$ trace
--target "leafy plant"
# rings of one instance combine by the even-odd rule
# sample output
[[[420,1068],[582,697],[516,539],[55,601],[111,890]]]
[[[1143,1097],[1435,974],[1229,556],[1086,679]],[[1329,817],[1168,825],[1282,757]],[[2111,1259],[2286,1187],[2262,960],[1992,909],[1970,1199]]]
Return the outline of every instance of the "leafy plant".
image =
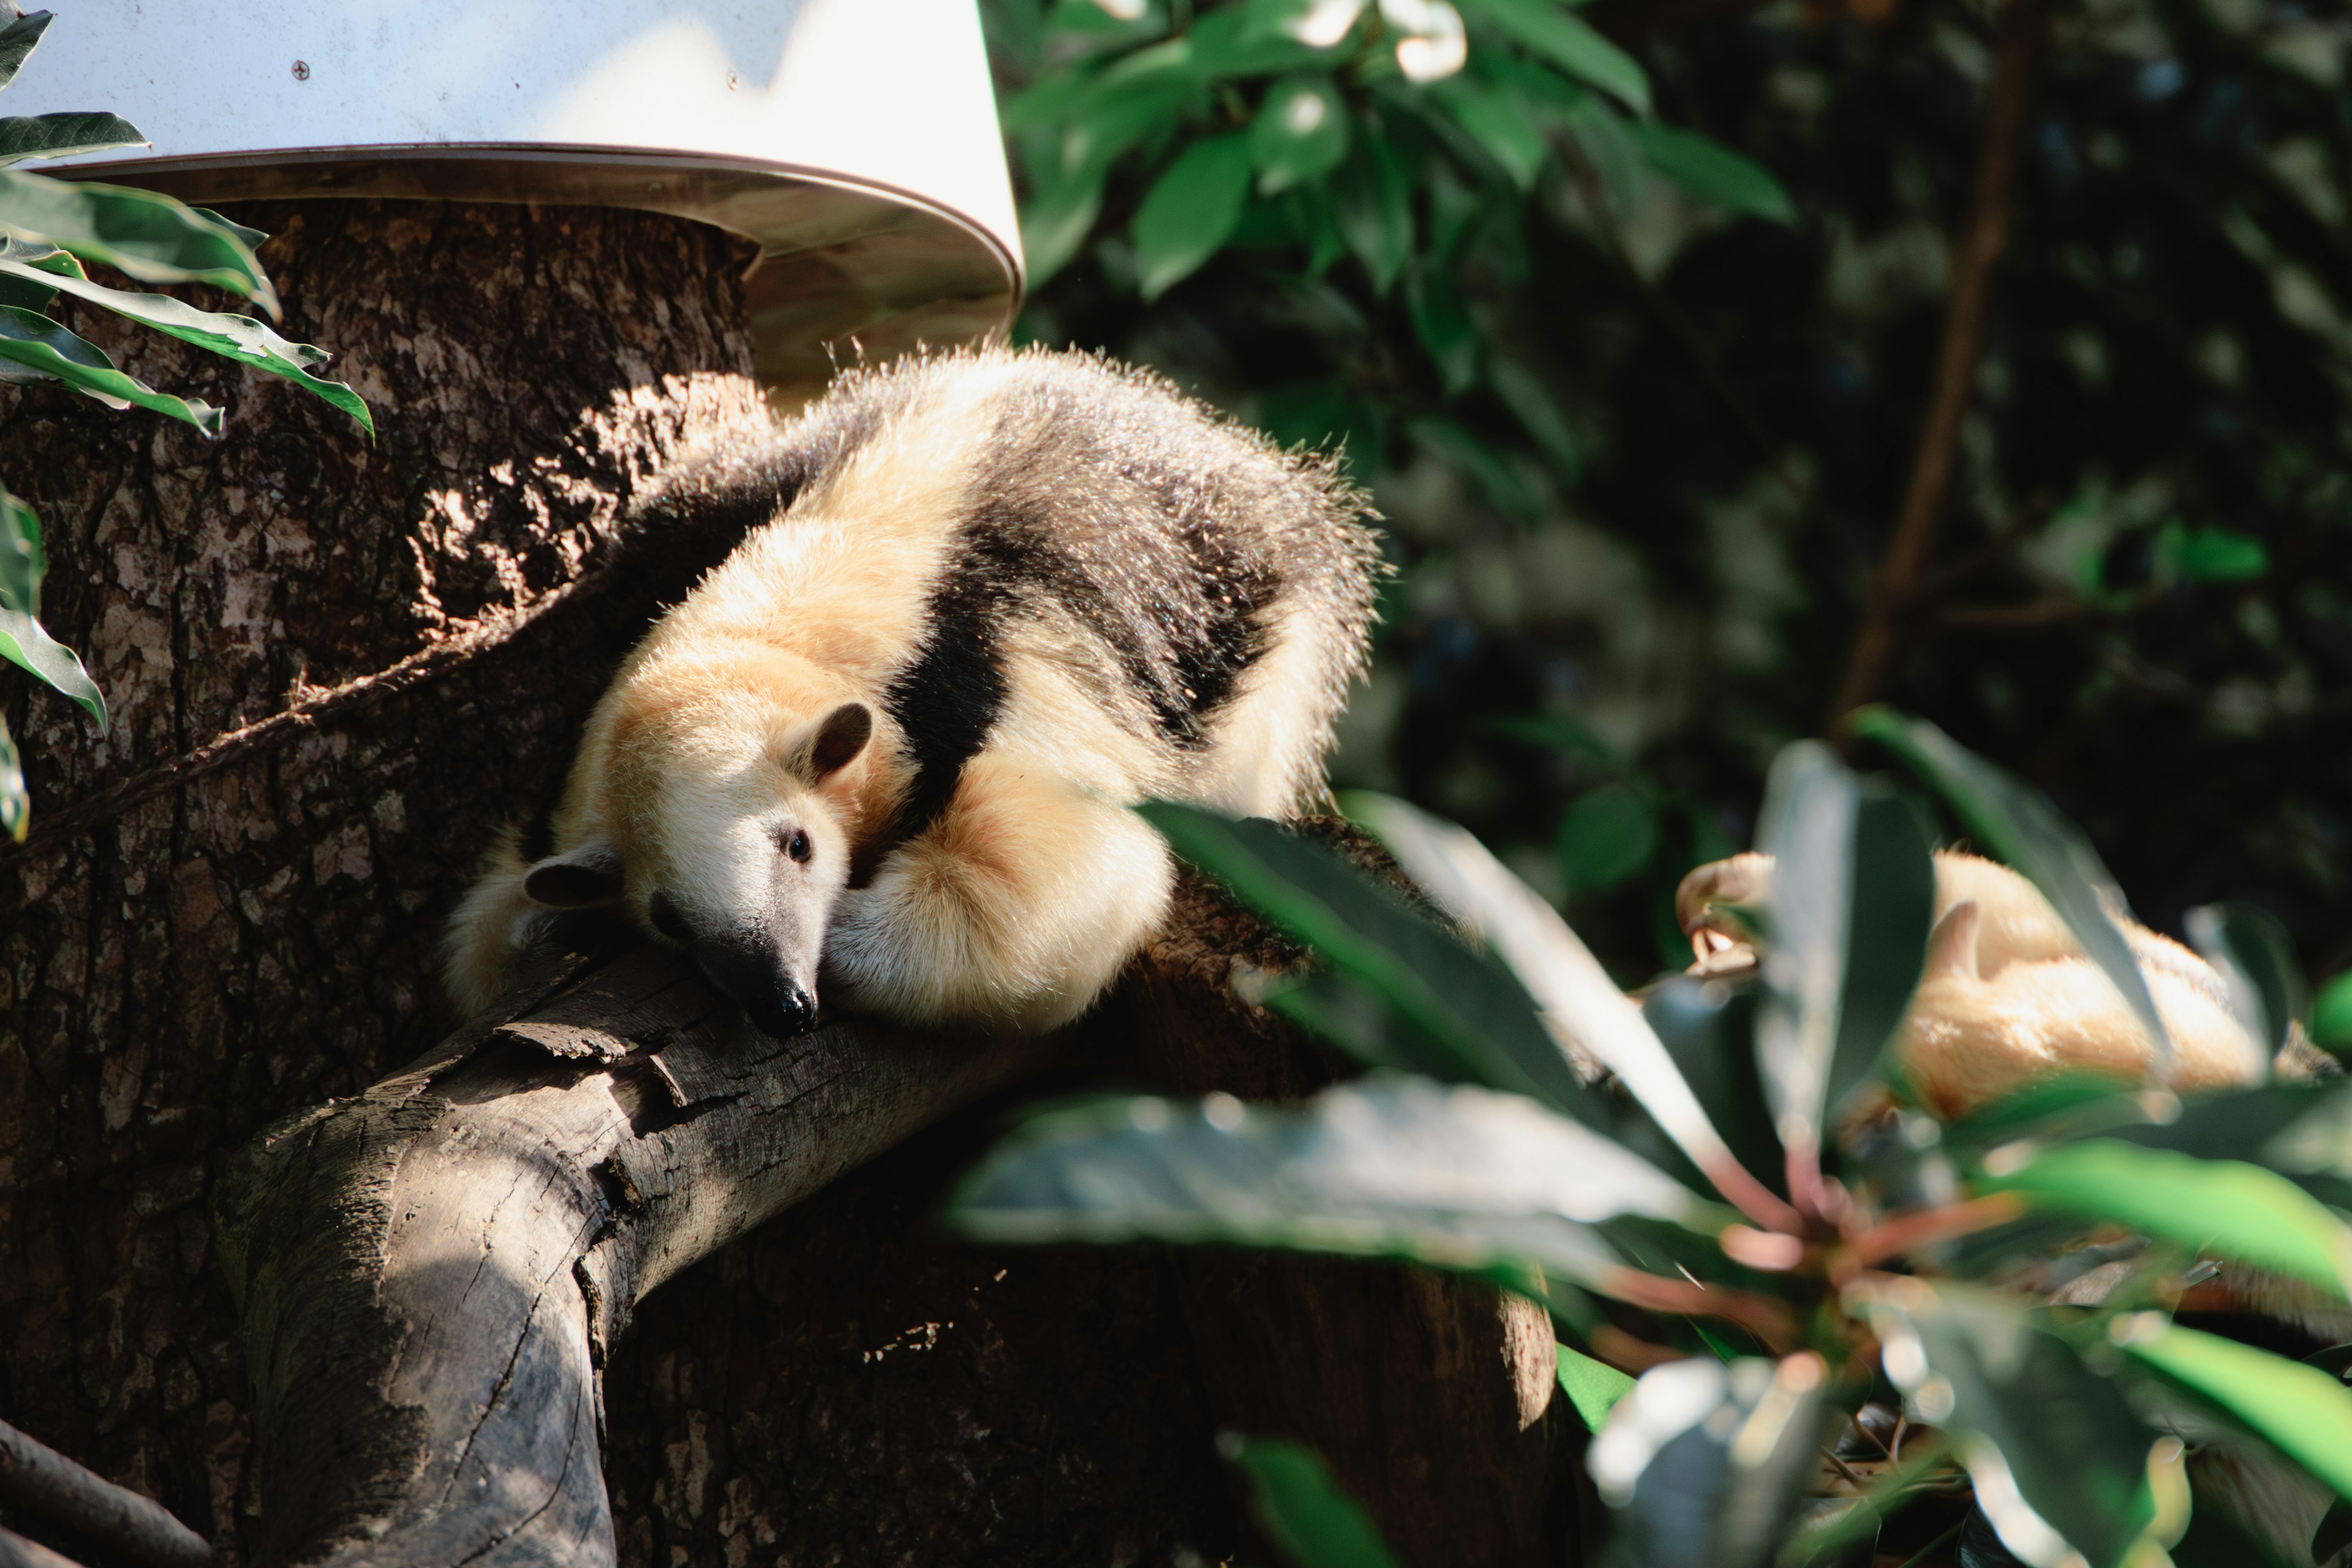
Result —
[[[2352,1500],[2352,1345],[2300,1363],[2177,1321],[2185,1292],[2220,1266],[2263,1270],[2330,1301],[2352,1287],[2352,1083],[2280,1083],[2183,1097],[2091,1077],[2044,1082],[1944,1125],[1912,1102],[1890,1044],[1923,968],[1932,905],[1931,836],[1907,787],[1801,743],[1774,765],[1759,843],[1778,857],[1755,979],[1668,977],[1632,1004],[1551,908],[1463,832],[1396,800],[1363,799],[1354,810],[1458,930],[1409,906],[1335,854],[1277,826],[1162,804],[1143,810],[1180,853],[1325,960],[1315,971],[1267,983],[1265,1004],[1327,1037],[1373,1070],[1294,1107],[1114,1095],[1040,1113],[999,1145],[957,1190],[950,1223],[984,1239],[1217,1242],[1402,1260],[1488,1278],[1545,1301],[1559,1327],[1561,1393],[1597,1430],[1588,1464],[1633,1561],[1651,1568],[1801,1568],[1877,1549],[2000,1551],[2042,1568],[2224,1563],[2252,1525],[2191,1494],[2184,1462],[2191,1445],[2297,1473]],[[1976,837],[2032,879],[2120,988],[2139,982],[2109,913],[2122,904],[2087,844],[2042,798],[1925,723],[1874,710],[1862,727]],[[1282,1537],[1299,1563],[1372,1561],[1302,1533]],[[1614,1087],[1587,1083],[1570,1052],[1607,1067]],[[2304,1022],[2283,1007],[2269,1016],[2275,1040]],[[2063,1291],[2100,1268],[2103,1289]]]
[[[161,392],[117,368],[110,355],[46,314],[60,294],[294,383],[348,414],[373,437],[367,406],[349,386],[313,375],[331,356],[317,347],[289,342],[252,317],[203,310],[170,296],[110,287],[90,278],[88,266],[108,268],[141,283],[205,284],[254,301],[274,318],[280,314],[276,294],[254,250],[266,235],[152,191],[49,178],[15,167],[25,161],[142,144],[146,141],[130,122],[101,111],[0,118],[0,383],[59,383],[114,408],[142,407],[190,424],[210,438],[222,430],[223,412],[208,404]],[[37,519],[23,501],[0,488],[0,655],[82,706],[103,732],[108,720],[103,697],[77,656],[50,637],[39,622],[39,586],[47,569]],[[0,827],[20,841],[26,831],[30,808],[14,742],[0,723]],[[0,89],[13,81],[53,19],[46,11],[13,16],[0,28]]]

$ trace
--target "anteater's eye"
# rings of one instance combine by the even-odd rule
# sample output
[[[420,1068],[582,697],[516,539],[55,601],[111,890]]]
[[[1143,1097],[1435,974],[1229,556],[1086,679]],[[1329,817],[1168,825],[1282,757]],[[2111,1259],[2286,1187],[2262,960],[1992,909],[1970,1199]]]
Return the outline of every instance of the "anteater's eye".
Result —
[[[795,828],[781,840],[780,848],[795,862],[805,862],[809,860],[813,852],[813,846],[809,836],[804,829]]]

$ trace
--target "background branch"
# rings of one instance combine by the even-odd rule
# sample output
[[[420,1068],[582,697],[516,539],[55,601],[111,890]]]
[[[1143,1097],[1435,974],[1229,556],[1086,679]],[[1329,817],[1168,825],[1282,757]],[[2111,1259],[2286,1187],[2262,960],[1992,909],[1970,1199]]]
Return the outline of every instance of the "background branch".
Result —
[[[2048,46],[2052,0],[2005,0],[1997,16],[1994,67],[1970,211],[1956,251],[1949,300],[1927,416],[1893,537],[1870,584],[1861,627],[1827,724],[1832,731],[1844,714],[1881,695],[1909,637],[1911,607],[1934,548],[1981,355],[1990,277],[2006,243],[2011,187],[2028,121],[2034,77]]]

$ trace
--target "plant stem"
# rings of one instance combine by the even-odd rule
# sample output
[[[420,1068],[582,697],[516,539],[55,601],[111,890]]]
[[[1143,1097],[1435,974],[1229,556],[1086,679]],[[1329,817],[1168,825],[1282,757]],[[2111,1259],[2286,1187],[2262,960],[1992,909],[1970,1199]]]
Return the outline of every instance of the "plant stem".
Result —
[[[2006,243],[2011,190],[2027,125],[2033,78],[2048,45],[2052,0],[2005,0],[1997,16],[1995,61],[1969,216],[1960,237],[1929,405],[1894,535],[1871,583],[1861,627],[1826,726],[1832,734],[1843,716],[1879,697],[1909,638],[1914,601],[1938,531],[1982,353],[1987,300],[1991,274]]]

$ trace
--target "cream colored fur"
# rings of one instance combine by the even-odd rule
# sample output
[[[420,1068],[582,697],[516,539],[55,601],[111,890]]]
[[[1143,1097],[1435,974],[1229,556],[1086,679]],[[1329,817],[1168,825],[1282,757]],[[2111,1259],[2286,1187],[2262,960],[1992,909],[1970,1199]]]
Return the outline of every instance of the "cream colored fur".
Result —
[[[1003,706],[936,821],[887,852],[865,887],[845,886],[852,856],[883,829],[919,771],[886,697],[929,632],[933,593],[995,456],[1040,414],[1021,395],[1042,374],[1173,402],[1155,385],[1082,361],[987,353],[859,383],[852,395],[913,389],[916,395],[741,545],[655,628],[625,664],[591,717],[551,825],[556,861],[612,850],[621,868],[616,910],[653,931],[656,889],[698,933],[738,930],[823,955],[823,1000],[899,1020],[1053,1028],[1088,1007],[1162,919],[1173,875],[1164,845],[1127,806],[1152,797],[1188,800],[1237,813],[1287,816],[1318,800],[1339,692],[1361,667],[1371,548],[1354,543],[1356,609],[1325,587],[1320,604],[1273,605],[1264,652],[1213,715],[1207,744],[1186,749],[1156,739],[1139,693],[1104,690],[1102,649],[1081,617],[1045,611],[1025,622],[1003,662]],[[550,915],[524,889],[530,868],[509,834],[457,912],[445,947],[453,995],[468,1012],[490,1005]],[[813,727],[845,702],[871,710],[872,739],[838,774],[820,778],[793,758]],[[1289,468],[1319,500],[1339,493],[1322,470],[1202,417],[1204,449]],[[815,841],[806,874],[778,865],[775,845],[799,828]]]
[[[1948,1120],[2041,1078],[2069,1069],[2099,1072],[2191,1090],[2261,1080],[2268,1055],[2235,1020],[2222,978],[2188,949],[2126,919],[2119,921],[2174,1050],[2162,1065],[2143,1025],[2032,884],[2009,868],[1977,857],[1943,850],[1936,855],[1936,922],[1925,973],[1898,1032],[1896,1048],[1908,1081],[1927,1110]],[[1706,963],[1737,941],[1706,913],[1707,904],[1761,905],[1769,896],[1772,864],[1769,857],[1748,853],[1692,872],[1678,897],[1678,909]]]

